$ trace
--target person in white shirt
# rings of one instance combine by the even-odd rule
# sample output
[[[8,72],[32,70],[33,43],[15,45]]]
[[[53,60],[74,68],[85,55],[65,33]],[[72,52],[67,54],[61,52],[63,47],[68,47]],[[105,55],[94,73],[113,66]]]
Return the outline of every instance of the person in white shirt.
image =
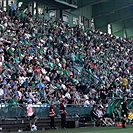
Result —
[[[99,107],[97,111],[98,115],[98,117],[103,117],[103,112],[101,107]]]
[[[89,107],[90,105],[90,103],[89,98],[87,98],[84,103],[84,107]]]
[[[99,118],[103,118],[103,122],[106,126],[110,126],[114,125],[114,123],[110,117],[106,117],[108,116],[103,113],[106,113],[102,111],[104,110],[105,112],[105,109],[101,107],[98,107],[97,113]]]
[[[34,126],[35,130],[37,130],[35,125],[38,119],[38,117],[34,114],[33,110],[32,101],[30,98],[28,101],[27,110],[27,115],[29,122],[30,120],[30,125],[31,131]],[[33,125],[32,124],[32,119],[34,119]]]

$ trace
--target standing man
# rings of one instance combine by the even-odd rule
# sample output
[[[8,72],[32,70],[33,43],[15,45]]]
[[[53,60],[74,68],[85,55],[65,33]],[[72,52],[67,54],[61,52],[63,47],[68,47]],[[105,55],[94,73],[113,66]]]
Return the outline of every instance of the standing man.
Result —
[[[21,9],[20,16],[21,23],[22,22],[24,22],[25,15],[23,9]]]
[[[54,106],[53,102],[52,102],[49,109],[49,115],[51,120],[50,125],[51,130],[52,129],[56,129],[54,123],[54,118],[56,115],[55,111],[54,110]]]
[[[121,110],[122,124],[122,128],[126,128],[126,121],[128,117],[128,113],[127,102],[127,97],[126,95],[123,99],[123,102],[121,104]]]
[[[66,129],[66,114],[67,114],[66,110],[64,106],[64,102],[66,101],[62,100],[62,102],[60,104],[60,108],[61,122],[61,127],[62,129]]]
[[[16,9],[17,9],[16,5],[12,0],[11,2],[11,8],[12,12],[11,15],[12,17],[16,15]]]
[[[36,122],[38,119],[38,117],[34,114],[33,110],[32,101],[31,99],[28,100],[27,111],[27,115],[29,122],[30,120],[30,125],[31,131],[33,131],[37,130],[37,127],[35,126]],[[33,125],[32,124],[32,120],[34,120]]]

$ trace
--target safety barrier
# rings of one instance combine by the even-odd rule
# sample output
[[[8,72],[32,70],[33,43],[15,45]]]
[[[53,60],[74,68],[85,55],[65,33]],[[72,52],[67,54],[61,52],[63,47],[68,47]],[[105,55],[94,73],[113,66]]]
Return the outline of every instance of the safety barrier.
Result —
[[[26,116],[26,105],[18,105],[15,107],[16,106],[9,107],[8,104],[0,104],[0,118],[15,117],[21,117]],[[84,105],[78,104],[80,105],[71,104],[69,105],[67,105],[66,110],[68,114],[68,115],[73,116],[75,116],[77,114],[81,116],[86,115],[90,115],[90,114],[92,107],[92,106],[86,108],[82,106]],[[49,115],[49,105],[44,104],[38,105],[34,105],[33,103],[33,107],[36,114],[37,115],[40,117],[44,117]],[[108,114],[111,114],[113,111],[115,107],[120,107],[120,105],[122,101],[122,99],[115,99],[114,101],[113,99],[109,105],[107,110]],[[127,105],[128,107],[132,107],[133,110],[133,99],[128,99],[127,101]],[[59,112],[59,105],[56,105],[55,107],[55,111],[57,115],[61,114]]]
[[[0,116],[1,118],[16,117],[22,117],[26,116],[26,105],[20,105],[9,107],[8,105],[4,104],[0,104]],[[81,116],[84,115],[89,115],[91,111],[92,107],[93,106],[91,106],[87,108],[83,107],[83,105],[67,105],[66,110],[68,114],[68,115],[73,116],[77,114]],[[33,105],[33,108],[37,116],[42,117],[48,116],[49,114],[49,105],[42,104],[40,105]],[[57,106],[59,105],[55,106],[55,111],[57,115],[61,114],[59,112],[59,106]]]

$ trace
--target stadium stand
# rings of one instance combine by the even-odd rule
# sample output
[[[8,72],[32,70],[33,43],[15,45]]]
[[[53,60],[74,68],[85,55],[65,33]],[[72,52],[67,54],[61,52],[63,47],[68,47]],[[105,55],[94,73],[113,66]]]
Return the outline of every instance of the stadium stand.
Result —
[[[87,29],[82,24],[72,27],[61,19],[57,21],[51,19],[37,18],[27,11],[20,10],[13,7],[12,10],[16,10],[16,14],[10,14],[6,11],[0,11],[0,26],[1,30],[0,45],[0,98],[1,108],[4,112],[8,117],[12,117],[9,111],[14,108],[18,109],[19,108],[23,109],[30,98],[32,100],[35,108],[43,107],[47,108],[52,101],[56,106],[64,99],[67,107],[78,107],[85,110],[89,107],[91,108],[95,105],[106,109],[114,98],[123,98],[123,96],[127,96],[128,98],[132,98],[133,86],[133,53],[132,40],[129,38],[122,38],[103,32],[99,30]],[[108,107],[108,113],[110,114],[116,105],[117,99],[109,109]],[[25,115],[23,110],[23,112],[18,113],[16,117],[21,117]],[[14,122],[23,124],[22,119]],[[120,100],[118,100],[119,106],[120,104]],[[90,110],[87,112],[89,116]],[[1,123],[5,121],[1,119]],[[1,112],[1,117],[4,117]],[[47,119],[45,119],[46,123]]]
[[[90,97],[89,102],[90,104],[94,104],[101,98],[103,102],[106,100],[106,97],[113,97],[112,92],[116,98],[125,94],[131,97],[132,75],[132,42],[129,40],[117,38],[114,36],[107,34],[106,35],[98,30],[99,31],[84,31],[78,26],[72,28],[64,25],[61,19],[59,22],[53,21],[45,20],[45,22],[32,18],[31,14],[25,13],[25,22],[15,19],[11,19],[6,12],[1,12],[1,15],[3,22],[2,26],[5,28],[3,35],[0,40],[1,40],[0,50],[1,54],[1,101],[7,102],[7,103],[11,100],[13,95],[18,95],[20,102],[26,102],[27,98],[32,98],[34,102],[38,103],[41,102],[49,102],[53,96],[55,102],[57,102],[64,98],[71,103],[83,103],[85,99]],[[78,77],[74,72],[74,68],[78,66],[82,67],[81,75],[83,79]],[[45,34],[40,33],[40,27],[36,25],[42,25],[42,28],[45,28]],[[83,78],[87,78],[91,80],[91,82],[87,82]],[[95,87],[98,83],[99,86]]]

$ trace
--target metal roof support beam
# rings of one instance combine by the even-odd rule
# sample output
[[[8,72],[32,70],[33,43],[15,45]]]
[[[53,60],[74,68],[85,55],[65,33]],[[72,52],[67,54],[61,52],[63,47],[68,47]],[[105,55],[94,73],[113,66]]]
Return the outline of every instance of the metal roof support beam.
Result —
[[[133,34],[129,35],[126,37],[133,37]]]
[[[102,16],[106,14],[109,16],[116,12],[117,11],[121,10],[128,7],[133,6],[133,4],[128,4],[119,8],[117,8],[113,10],[111,10],[107,12],[94,16],[92,17],[95,18]]]
[[[118,17],[118,20],[114,21],[111,22],[110,20],[110,24],[112,24],[116,22],[122,21],[133,17],[133,16],[129,16],[127,17],[119,19]],[[98,28],[100,28],[107,25],[108,24],[103,24],[105,25],[102,25]]]
[[[95,1],[83,6],[79,7],[76,9],[70,9],[73,11],[80,10],[78,9],[82,8],[96,4],[97,4],[103,1],[104,0],[95,0]],[[105,0],[105,1],[106,1],[107,0]]]
[[[119,19],[111,22],[110,20],[110,24],[121,21],[131,18],[133,18],[133,16],[131,15],[129,16],[128,16],[124,18]]]
[[[119,31],[123,31],[122,30],[125,29],[132,27],[133,27],[133,25],[128,25],[130,26],[125,26],[127,27],[123,26],[123,29],[121,30],[114,31],[113,33],[115,33]]]
[[[68,3],[64,1],[58,0],[54,0],[54,1],[59,3],[62,4],[69,6],[73,8],[78,8],[78,6],[71,4]]]

